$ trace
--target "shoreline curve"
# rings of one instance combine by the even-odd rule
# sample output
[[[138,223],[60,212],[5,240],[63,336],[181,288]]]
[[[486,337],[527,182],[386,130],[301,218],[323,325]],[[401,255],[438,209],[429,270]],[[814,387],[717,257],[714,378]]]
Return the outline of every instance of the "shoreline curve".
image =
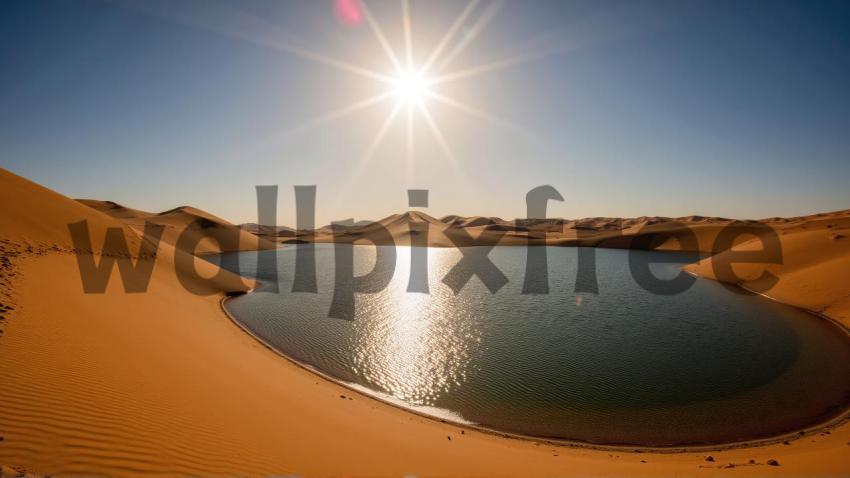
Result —
[[[727,450],[752,448],[794,441],[833,430],[850,423],[850,402],[846,403],[841,412],[824,421],[799,429],[768,437],[726,443],[699,445],[648,446],[631,444],[604,444],[575,440],[541,437],[508,432],[467,421],[459,421],[441,417],[385,399],[378,393],[368,393],[368,387],[355,387],[324,372],[309,364],[299,361],[279,350],[256,334],[236,319],[226,307],[226,302],[233,298],[253,293],[256,289],[252,289],[235,295],[224,295],[219,302],[222,312],[232,323],[258,343],[286,361],[326,381],[384,405],[436,422],[487,434],[491,436],[559,447],[605,451],[644,453],[673,453],[718,452]],[[824,319],[835,325],[850,339],[850,328],[832,318],[807,309],[796,307],[819,319]],[[739,285],[734,285],[752,293],[780,303],[782,302],[765,295],[755,293]],[[696,277],[705,278],[686,271]]]

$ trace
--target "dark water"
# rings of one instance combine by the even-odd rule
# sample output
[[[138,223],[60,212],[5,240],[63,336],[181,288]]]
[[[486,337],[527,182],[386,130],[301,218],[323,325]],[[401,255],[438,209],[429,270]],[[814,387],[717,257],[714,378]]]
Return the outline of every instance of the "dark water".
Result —
[[[283,353],[339,379],[379,393],[424,412],[520,434],[606,444],[631,444],[651,446],[722,443],[771,436],[809,426],[838,414],[850,399],[850,343],[844,333],[828,321],[753,295],[737,294],[717,283],[699,278],[687,292],[672,296],[655,295],[638,287],[628,269],[628,251],[596,249],[599,294],[575,294],[577,248],[549,248],[550,295],[522,295],[526,248],[498,247],[489,255],[511,281],[493,295],[474,277],[457,296],[441,280],[462,255],[456,249],[429,249],[430,294],[407,293],[410,248],[398,248],[398,261],[391,286],[379,293],[357,295],[357,317],[352,321],[327,318],[333,290],[333,247],[316,245],[319,294],[292,293],[295,247],[260,254],[277,254],[280,294],[260,291],[228,301],[227,308],[242,324]],[[355,247],[356,273],[366,273],[374,262],[374,247]],[[257,252],[239,254],[243,274],[257,277]],[[662,279],[677,275],[680,264],[654,264],[653,271]],[[634,251],[652,257],[670,253]],[[225,264],[236,256],[223,254]]]

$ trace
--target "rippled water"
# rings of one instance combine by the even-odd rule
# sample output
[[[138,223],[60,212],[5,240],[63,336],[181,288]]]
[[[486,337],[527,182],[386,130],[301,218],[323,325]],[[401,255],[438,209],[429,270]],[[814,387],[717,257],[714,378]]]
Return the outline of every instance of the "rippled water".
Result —
[[[410,248],[399,247],[395,276],[387,289],[377,294],[358,294],[354,321],[327,318],[333,290],[334,263],[332,245],[317,245],[318,293],[292,293],[295,247],[260,254],[277,254],[279,294],[263,290],[228,301],[226,307],[239,322],[283,353],[339,379],[388,396],[418,409],[518,434],[610,444],[664,445],[722,443],[770,436],[808,426],[838,414],[850,400],[850,345],[844,332],[827,321],[757,296],[735,293],[717,283],[699,278],[687,292],[672,296],[654,295],[637,286],[628,269],[628,250],[596,249],[599,294],[575,294],[577,248],[548,248],[551,294],[522,295],[526,248],[497,246],[489,255],[511,281],[493,295],[474,277],[458,295],[440,281],[462,256],[456,249],[429,249],[430,294],[407,293]],[[375,248],[355,246],[355,268],[359,275],[372,269]],[[257,277],[257,252],[238,254],[242,274]],[[653,271],[663,279],[679,273],[679,264],[653,264]],[[269,278],[269,264],[261,260],[259,279]],[[650,258],[668,252],[632,251]],[[237,256],[221,255],[226,266]]]

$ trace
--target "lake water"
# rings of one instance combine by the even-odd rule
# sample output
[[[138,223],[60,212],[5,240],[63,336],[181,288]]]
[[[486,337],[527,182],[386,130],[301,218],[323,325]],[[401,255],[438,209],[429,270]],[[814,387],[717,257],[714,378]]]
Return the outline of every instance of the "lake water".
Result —
[[[850,400],[850,342],[844,332],[828,321],[754,295],[736,293],[715,282],[699,278],[687,292],[670,296],[649,293],[635,283],[628,266],[629,250],[596,249],[599,294],[574,294],[578,248],[548,248],[550,294],[522,295],[526,253],[525,247],[496,247],[489,256],[510,281],[494,295],[475,277],[456,295],[441,280],[462,256],[457,249],[429,249],[430,294],[407,292],[411,248],[398,247],[395,275],[385,291],[357,295],[355,320],[328,319],[334,283],[334,253],[332,245],[315,246],[318,293],[291,293],[296,248],[237,254],[242,274],[267,282],[254,293],[229,300],[225,306],[242,325],[282,353],[338,379],[426,413],[517,434],[594,443],[656,446],[723,443],[773,436],[825,421],[841,412]],[[375,247],[355,246],[355,271],[362,275],[374,265]],[[269,282],[268,254],[276,254],[280,293],[268,292]],[[678,275],[680,263],[653,264],[652,271],[662,279]],[[669,252],[633,251],[645,258],[671,257]],[[236,254],[224,254],[218,258],[230,269]]]

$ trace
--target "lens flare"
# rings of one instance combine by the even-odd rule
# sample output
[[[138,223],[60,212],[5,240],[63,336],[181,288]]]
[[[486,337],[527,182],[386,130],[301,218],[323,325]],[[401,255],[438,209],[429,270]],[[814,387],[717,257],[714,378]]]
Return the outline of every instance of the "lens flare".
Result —
[[[336,0],[334,3],[334,11],[338,20],[344,24],[350,26],[356,26],[362,23],[363,19],[363,12],[360,4],[358,0]]]

